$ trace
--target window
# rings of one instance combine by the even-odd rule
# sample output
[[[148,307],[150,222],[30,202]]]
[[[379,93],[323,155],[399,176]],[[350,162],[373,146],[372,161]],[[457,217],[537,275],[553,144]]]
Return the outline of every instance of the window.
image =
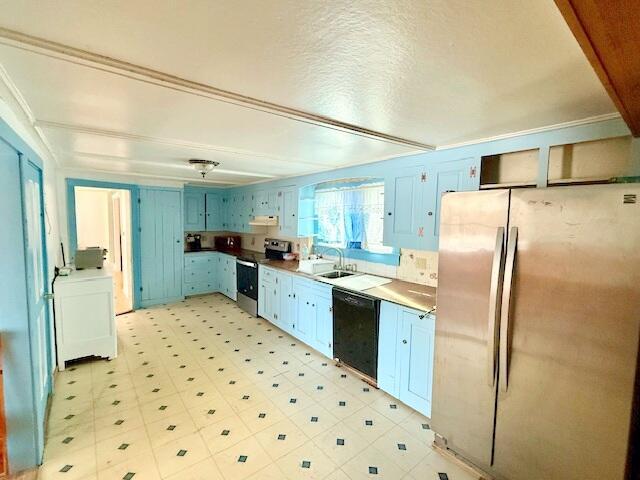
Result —
[[[394,249],[383,245],[384,193],[384,184],[381,179],[363,181],[348,181],[334,182],[318,185],[315,190],[315,214],[317,218],[317,233],[316,244],[323,246],[329,246],[346,249],[363,250],[378,253],[391,253]]]

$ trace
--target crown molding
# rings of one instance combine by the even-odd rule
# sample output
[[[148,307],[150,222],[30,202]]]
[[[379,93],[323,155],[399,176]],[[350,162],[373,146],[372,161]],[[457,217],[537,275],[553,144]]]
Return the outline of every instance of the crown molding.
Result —
[[[0,81],[4,84],[27,121],[29,126],[35,134],[35,138],[41,143],[44,148],[44,153],[48,155],[56,166],[60,166],[60,163],[45,135],[41,128],[36,125],[36,121],[31,109],[21,93],[1,63],[0,65]]]
[[[514,132],[457,143],[438,146],[435,151],[446,150],[466,146],[474,145],[523,136],[551,131],[561,129],[602,122],[622,118],[618,112],[615,112],[596,116],[588,117],[582,119],[555,124]]]

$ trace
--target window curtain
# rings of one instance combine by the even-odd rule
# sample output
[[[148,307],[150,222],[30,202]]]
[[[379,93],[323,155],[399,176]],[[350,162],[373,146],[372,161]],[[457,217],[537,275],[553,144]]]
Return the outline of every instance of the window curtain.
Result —
[[[318,242],[342,248],[359,249],[368,249],[373,246],[382,245],[382,228],[384,201],[384,187],[375,185],[351,188],[316,191],[315,202],[316,213],[318,217]]]

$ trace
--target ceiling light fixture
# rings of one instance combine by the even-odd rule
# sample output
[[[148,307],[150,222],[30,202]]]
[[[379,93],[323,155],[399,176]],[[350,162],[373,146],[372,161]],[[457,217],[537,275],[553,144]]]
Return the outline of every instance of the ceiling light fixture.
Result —
[[[203,180],[208,172],[210,172],[221,163],[214,161],[210,160],[196,159],[190,159],[189,164],[193,166],[197,172],[201,173]]]

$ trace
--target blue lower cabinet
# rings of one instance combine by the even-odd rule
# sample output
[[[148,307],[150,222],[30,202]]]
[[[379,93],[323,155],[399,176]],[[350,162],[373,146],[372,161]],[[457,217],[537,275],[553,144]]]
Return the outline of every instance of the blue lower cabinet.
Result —
[[[218,282],[219,286],[219,291],[231,299],[235,301],[237,300],[237,290],[236,267],[236,258],[230,255],[220,253],[218,258],[219,262],[218,271],[219,278]]]
[[[259,269],[258,310],[258,314],[271,322],[277,324],[278,312],[279,308],[278,307],[279,300],[278,291],[276,287],[276,273],[272,270],[259,265]]]
[[[316,314],[315,335],[313,345],[316,349],[328,357],[333,359],[333,315],[331,291],[329,288],[328,295],[317,295],[315,304]]]
[[[400,393],[399,397],[401,401],[427,416],[431,417],[431,408],[434,358],[435,317],[414,310],[402,308],[400,312],[399,320],[401,327],[401,339],[399,356],[400,364],[400,380],[399,385]]]
[[[399,398],[399,380],[398,344],[398,316],[400,307],[396,304],[383,301],[381,304],[379,324],[378,361],[377,377],[378,387],[394,397]]]
[[[378,365],[378,386],[385,391],[426,416],[431,416],[431,408],[434,358],[435,316],[387,302],[382,302],[380,315]]]
[[[326,284],[302,278],[295,278],[293,282],[296,304],[296,317],[294,321],[292,335],[311,346],[325,355],[332,358],[333,350],[333,334],[332,287]]]
[[[315,324],[315,300],[311,286],[296,279],[294,282],[294,286],[296,294],[296,320],[293,326],[293,335],[300,340],[311,345],[314,334]]]
[[[198,253],[189,253],[185,254],[184,265],[184,281],[183,290],[185,296],[212,293],[218,291],[218,252],[200,252]]]
[[[288,333],[293,334],[293,326],[296,320],[296,296],[294,286],[294,279],[293,275],[285,272],[277,272],[277,283],[279,295],[279,302],[278,325],[279,327]]]

